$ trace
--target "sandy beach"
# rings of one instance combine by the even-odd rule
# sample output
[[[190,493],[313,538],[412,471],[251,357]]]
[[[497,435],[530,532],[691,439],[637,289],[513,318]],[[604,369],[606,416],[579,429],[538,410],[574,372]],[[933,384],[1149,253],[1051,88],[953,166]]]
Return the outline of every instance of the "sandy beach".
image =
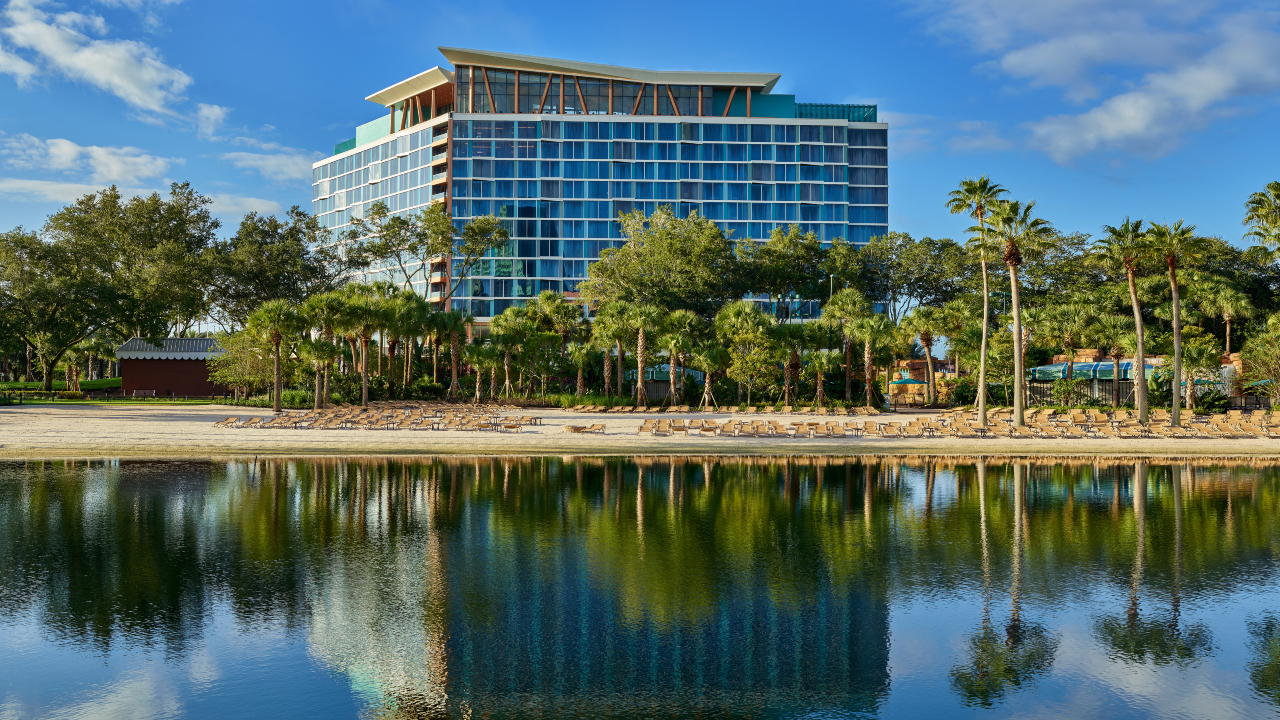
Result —
[[[212,406],[166,407],[162,406],[38,405],[0,408],[0,458],[171,457],[217,457],[259,455],[510,454],[515,455],[560,454],[695,454],[964,455],[969,454],[1211,456],[1280,456],[1280,440],[1153,439],[1093,440],[991,438],[979,441],[950,438],[899,439],[872,437],[841,439],[654,436],[635,434],[645,415],[578,414],[549,409],[521,412],[542,417],[543,424],[509,434],[452,431],[366,430],[258,430],[213,427],[213,423],[231,415],[271,417],[271,412],[245,413],[243,408]],[[564,432],[563,425],[585,425],[605,423],[605,434],[577,435]],[[694,416],[722,421],[736,416],[699,413]],[[886,414],[876,420],[904,420],[923,417]],[[785,423],[797,418],[763,415]]]

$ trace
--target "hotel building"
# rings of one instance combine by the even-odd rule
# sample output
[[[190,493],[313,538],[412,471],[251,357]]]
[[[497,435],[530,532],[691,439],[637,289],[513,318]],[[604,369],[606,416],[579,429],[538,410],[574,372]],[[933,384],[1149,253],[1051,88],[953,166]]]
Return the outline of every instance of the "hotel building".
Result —
[[[839,237],[861,244],[888,231],[887,125],[878,121],[875,105],[799,103],[793,95],[773,93],[778,74],[644,70],[502,53],[440,47],[450,67],[436,67],[367,97],[389,113],[356,129],[356,136],[335,146],[333,156],[313,166],[313,208],[325,226],[340,231],[380,200],[395,214],[412,214],[435,202],[444,202],[457,228],[476,216],[492,214],[506,221],[511,243],[480,262],[453,294],[451,307],[468,310],[481,323],[545,289],[573,293],[603,249],[624,244],[616,216],[638,209],[649,215],[665,204],[682,216],[695,212],[716,222],[730,237],[766,240],[775,228],[796,225],[827,243]],[[451,281],[444,259],[417,277],[416,289],[430,299],[443,299]],[[370,276],[387,276],[385,268],[370,268]]]

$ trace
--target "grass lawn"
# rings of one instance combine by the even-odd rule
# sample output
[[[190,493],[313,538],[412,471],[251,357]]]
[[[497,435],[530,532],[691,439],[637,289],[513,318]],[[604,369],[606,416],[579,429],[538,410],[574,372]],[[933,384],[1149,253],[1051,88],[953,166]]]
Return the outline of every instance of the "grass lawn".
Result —
[[[82,390],[86,392],[121,388],[122,378],[115,378],[81,381],[80,385]],[[0,390],[18,391],[23,390],[43,390],[43,384],[39,382],[0,382]],[[67,389],[67,383],[63,381],[53,381],[53,391],[59,391]]]

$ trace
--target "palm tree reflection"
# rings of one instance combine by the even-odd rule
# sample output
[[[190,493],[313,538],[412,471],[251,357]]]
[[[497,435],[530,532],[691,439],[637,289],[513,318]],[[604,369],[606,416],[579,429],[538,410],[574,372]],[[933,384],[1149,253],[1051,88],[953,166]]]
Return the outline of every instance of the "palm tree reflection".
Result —
[[[1175,516],[1175,541],[1169,618],[1165,620],[1141,618],[1139,608],[1139,596],[1145,565],[1147,492],[1148,472],[1145,462],[1135,464],[1133,484],[1133,500],[1136,529],[1136,545],[1134,565],[1131,577],[1129,605],[1124,617],[1104,616],[1095,621],[1094,632],[1099,641],[1108,648],[1112,657],[1130,664],[1174,665],[1183,669],[1190,666],[1212,651],[1213,646],[1211,633],[1205,625],[1199,623],[1184,627],[1180,619],[1183,554],[1183,521],[1180,468],[1174,465],[1172,488]]]
[[[1246,666],[1249,674],[1250,682],[1256,694],[1269,703],[1280,705],[1280,618],[1273,614],[1267,613],[1257,620],[1247,623],[1250,637],[1249,648],[1253,656]]]
[[[990,708],[1002,701],[1010,693],[1029,685],[1051,668],[1058,641],[1041,624],[1023,620],[1021,604],[1022,562],[1026,518],[1023,505],[1025,490],[1021,464],[1014,463],[1014,526],[1012,554],[1011,611],[1003,636],[996,630],[990,616],[991,564],[987,525],[987,506],[985,494],[986,476],[985,460],[979,459],[977,463],[983,567],[983,612],[980,630],[965,638],[968,649],[968,664],[952,668],[951,685],[966,705]]]

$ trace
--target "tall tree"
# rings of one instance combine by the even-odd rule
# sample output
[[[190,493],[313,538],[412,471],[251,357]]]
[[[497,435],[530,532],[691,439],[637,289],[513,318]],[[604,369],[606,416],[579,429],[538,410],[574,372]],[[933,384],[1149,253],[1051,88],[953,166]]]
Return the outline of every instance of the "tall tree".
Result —
[[[928,380],[927,391],[930,405],[937,401],[936,390],[934,360],[932,349],[937,337],[943,333],[943,319],[938,308],[925,306],[917,308],[903,320],[903,327],[916,337],[924,350],[927,367],[927,376]]]
[[[1274,181],[1267,184],[1263,190],[1251,194],[1246,202],[1246,213],[1242,224],[1251,229],[1244,237],[1254,239],[1263,247],[1273,251],[1280,251],[1280,181]]]
[[[978,221],[976,233],[971,236],[968,247],[977,255],[981,267],[983,304],[982,321],[982,337],[979,355],[979,370],[977,400],[979,421],[984,427],[987,423],[986,396],[987,357],[989,341],[988,337],[991,321],[988,261],[996,256],[994,249],[987,241],[985,220],[993,203],[998,202],[1008,191],[985,175],[975,179],[966,179],[961,182],[959,188],[948,194],[947,208],[953,214],[967,214]]]
[[[773,230],[769,240],[759,245],[754,244],[743,246],[744,253],[748,258],[748,271],[753,291],[767,293],[773,306],[775,319],[784,322],[791,318],[791,302],[817,299],[828,293],[823,270],[825,252],[817,235],[812,232],[801,232],[797,225],[791,225],[785,229],[781,226]]]
[[[668,353],[669,377],[669,400],[672,405],[679,404],[684,376],[683,367],[685,360],[704,331],[705,323],[697,314],[690,310],[675,310],[665,316],[662,322],[662,343]]]
[[[663,312],[658,306],[648,303],[641,303],[629,307],[625,317],[625,322],[636,338],[637,372],[637,381],[636,402],[637,406],[644,406],[648,404],[648,398],[644,380],[644,373],[646,368],[649,336],[660,333],[663,316]]]
[[[616,301],[652,304],[665,311],[684,308],[691,310],[710,320],[722,305],[742,295],[745,289],[734,242],[713,222],[694,213],[678,219],[668,205],[661,205],[648,219],[639,211],[619,217],[624,236],[628,239],[624,247],[602,250],[600,260],[591,266],[590,277],[578,286],[583,299],[594,304]]]
[[[447,256],[452,249],[454,228],[443,203],[433,203],[423,210],[407,216],[393,215],[385,203],[380,201],[373,204],[362,217],[352,217],[345,238],[350,246],[359,254],[362,263],[397,272],[402,289],[410,289],[414,280],[421,274],[425,278],[429,277],[432,260]]]
[[[833,294],[824,306],[822,319],[836,329],[841,340],[845,355],[845,401],[852,401],[852,343],[848,341],[845,330],[850,323],[870,313],[870,304],[861,292],[853,288],[845,288]]]
[[[250,315],[247,329],[268,341],[272,345],[274,360],[273,411],[279,413],[281,409],[281,398],[283,386],[281,347],[285,339],[291,339],[304,327],[304,320],[294,304],[284,300],[272,300],[264,303]]]
[[[1134,335],[1134,319],[1121,315],[1105,314],[1096,318],[1091,330],[1091,341],[1098,344],[1113,361],[1113,407],[1120,408],[1120,371],[1121,355],[1127,345],[1126,341]],[[1131,376],[1135,384],[1135,389],[1140,384],[1146,386],[1143,369],[1135,363]]]
[[[1052,227],[1047,221],[1034,216],[1035,200],[1024,204],[1019,201],[1001,201],[993,208],[991,219],[992,229],[1003,245],[1003,260],[1010,274],[1011,292],[1011,312],[1013,319],[1014,363],[1014,425],[1025,426],[1025,394],[1026,382],[1018,272],[1026,257],[1041,252],[1052,232]]]
[[[1066,378],[1070,380],[1074,378],[1074,360],[1077,350],[1094,337],[1093,326],[1097,316],[1091,307],[1083,303],[1069,303],[1049,308],[1044,319],[1045,339],[1049,342],[1055,343],[1067,358]]]
[[[1145,342],[1142,304],[1138,293],[1137,276],[1140,265],[1146,252],[1142,220],[1132,221],[1127,216],[1120,226],[1104,226],[1105,236],[1096,241],[1094,248],[1100,257],[1114,268],[1121,268],[1126,275],[1135,331],[1135,355],[1131,379],[1134,383],[1136,403],[1140,424],[1147,424],[1149,415],[1147,391]]]
[[[460,351],[460,339],[468,326],[474,322],[474,318],[463,310],[450,310],[440,314],[442,334],[448,337],[450,346],[451,374],[451,383],[448,392],[448,397],[456,399],[459,395],[460,390],[459,379]]]
[[[1180,425],[1180,391],[1183,378],[1182,367],[1182,312],[1178,273],[1179,266],[1193,265],[1208,246],[1206,239],[1195,235],[1196,225],[1186,225],[1180,219],[1177,223],[1153,225],[1146,235],[1144,246],[1151,257],[1161,260],[1167,267],[1171,293],[1174,361],[1171,424],[1175,426]]]
[[[873,407],[872,378],[874,370],[873,365],[873,352],[875,348],[889,341],[893,336],[895,328],[888,316],[881,314],[877,314],[861,318],[846,326],[845,330],[846,334],[850,339],[862,342],[864,349],[864,365],[865,403],[868,408]]]

